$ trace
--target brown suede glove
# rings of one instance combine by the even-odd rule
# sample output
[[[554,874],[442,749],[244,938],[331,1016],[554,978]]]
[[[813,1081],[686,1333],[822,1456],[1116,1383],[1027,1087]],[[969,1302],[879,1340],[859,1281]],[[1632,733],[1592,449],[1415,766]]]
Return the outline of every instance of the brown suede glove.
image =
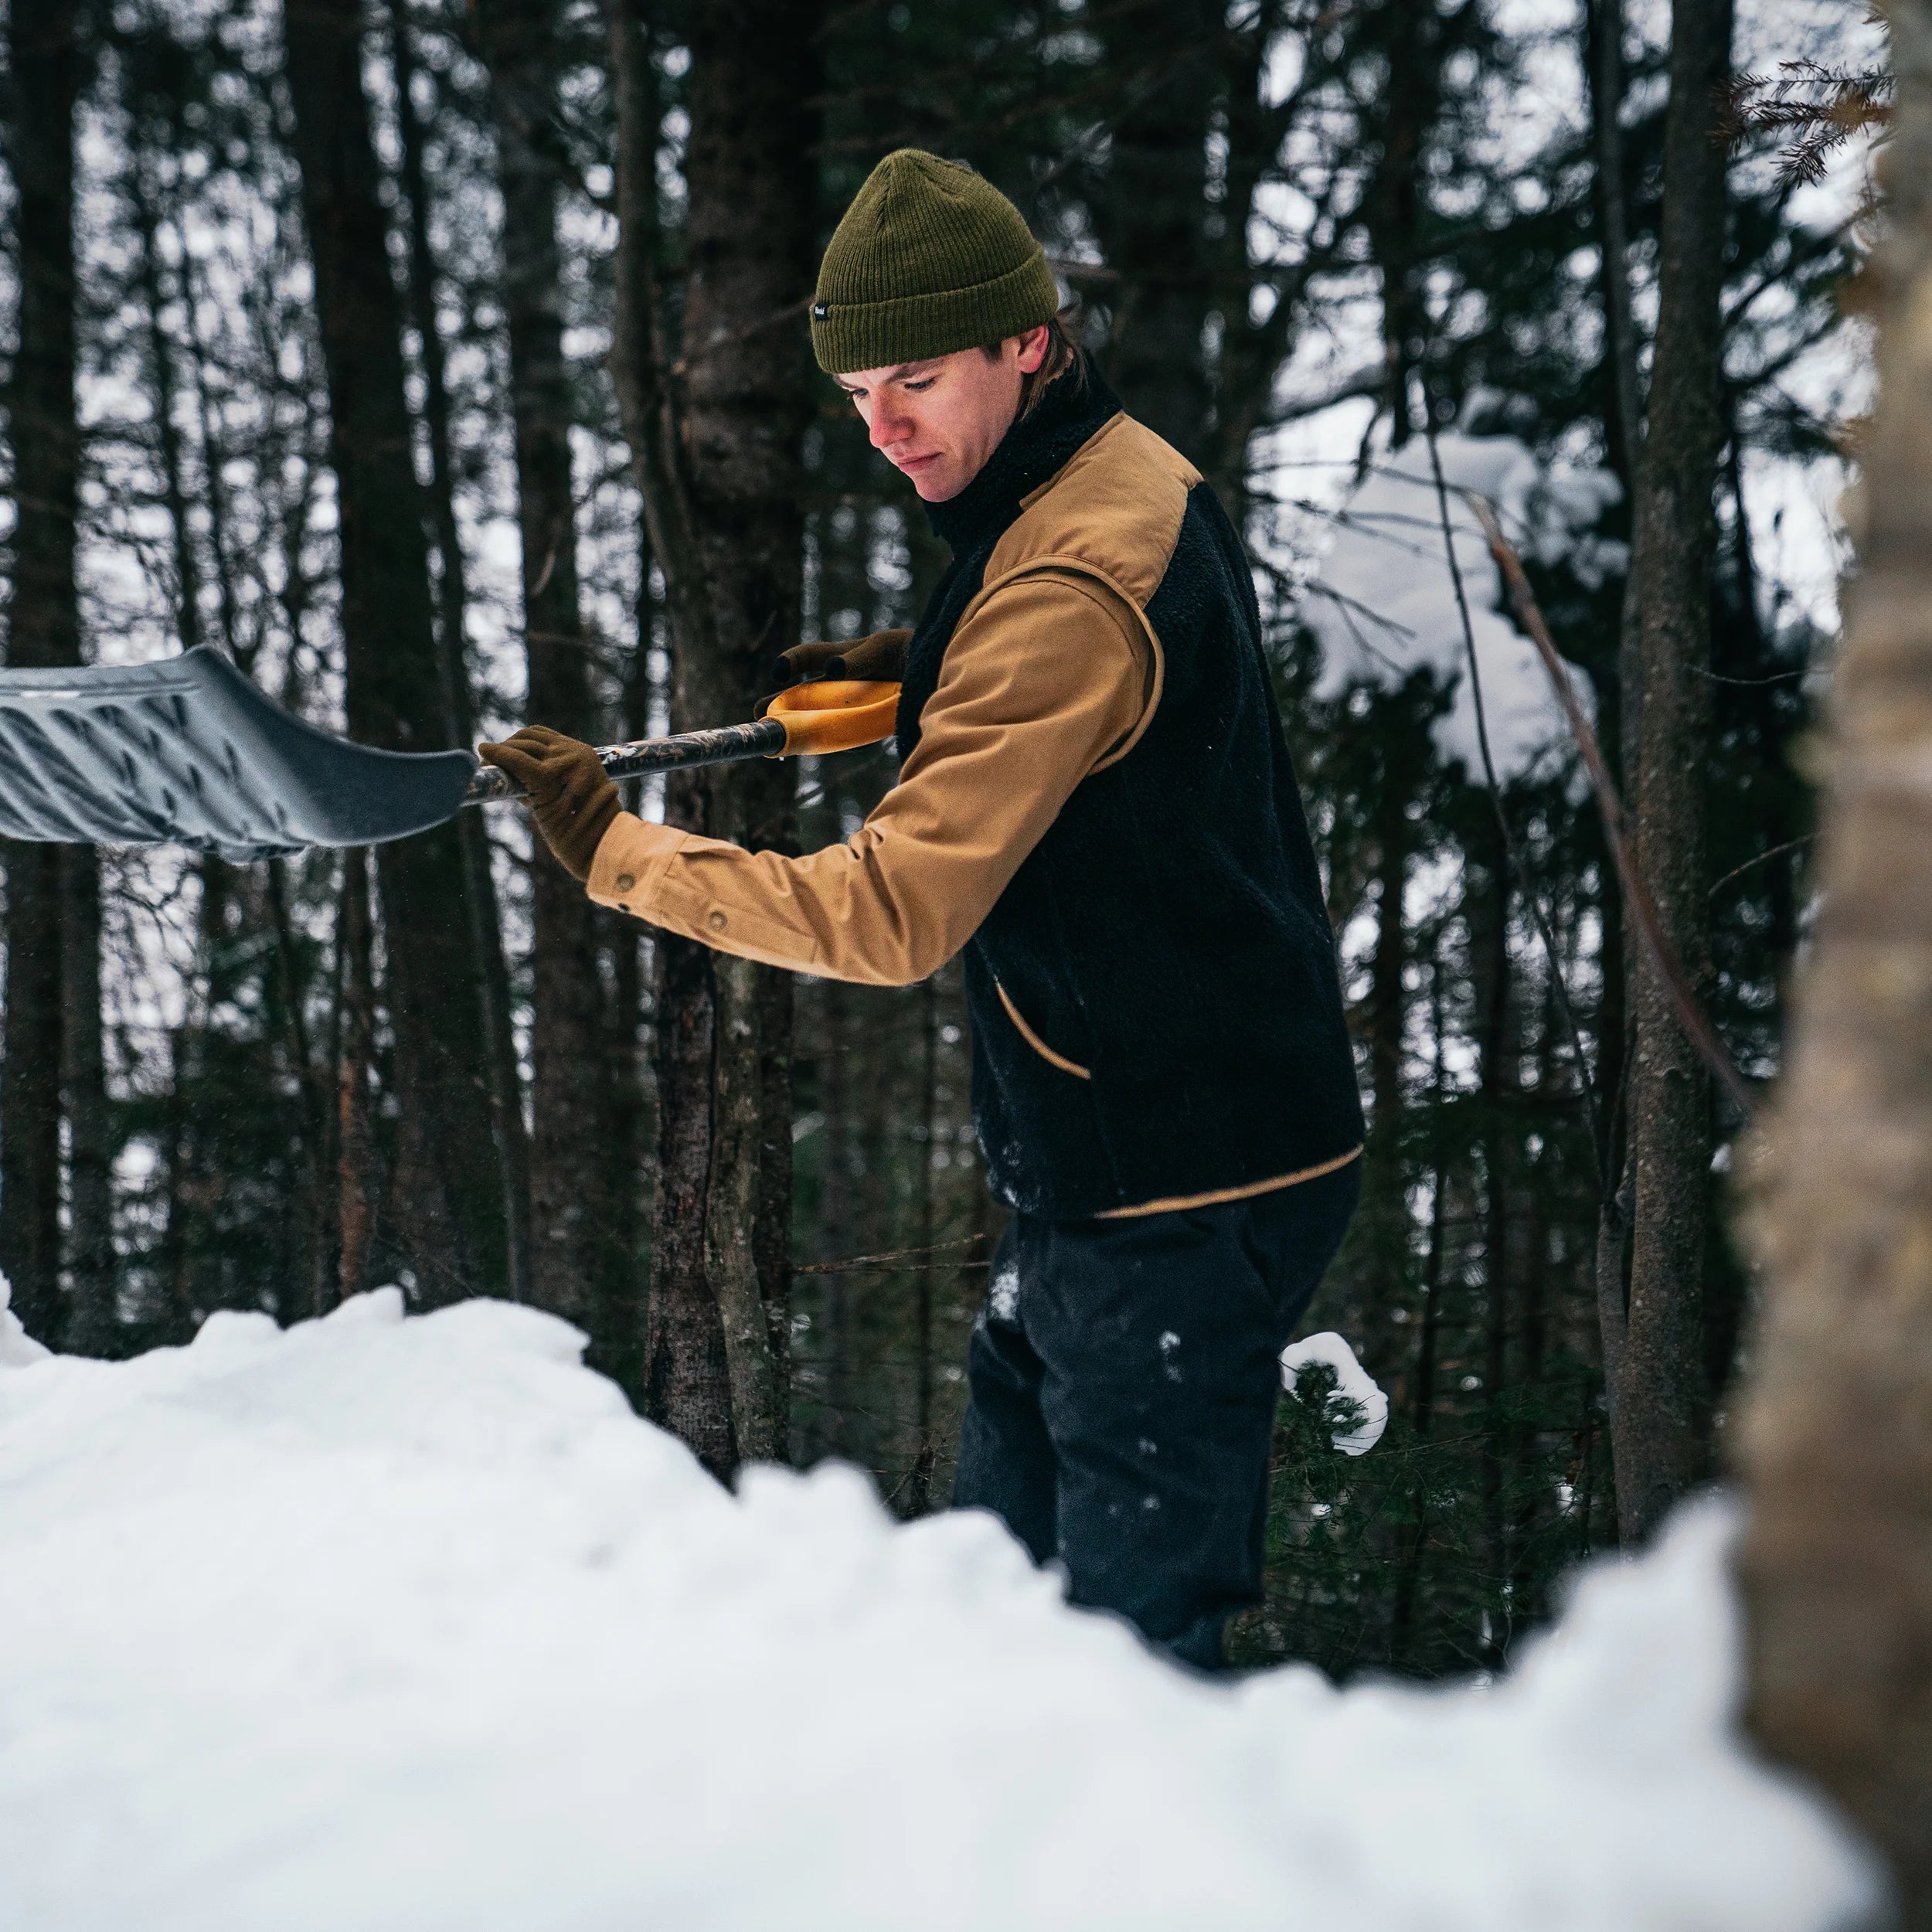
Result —
[[[559,861],[580,881],[587,882],[597,847],[621,809],[619,795],[592,747],[543,726],[520,729],[507,743],[479,744],[478,754],[485,762],[504,770],[529,793],[529,806],[538,829]]]
[[[893,629],[842,642],[816,641],[799,645],[781,654],[774,665],[774,689],[759,700],[755,715],[763,718],[774,696],[798,683],[835,679],[902,682],[906,653],[913,633],[909,629]]]

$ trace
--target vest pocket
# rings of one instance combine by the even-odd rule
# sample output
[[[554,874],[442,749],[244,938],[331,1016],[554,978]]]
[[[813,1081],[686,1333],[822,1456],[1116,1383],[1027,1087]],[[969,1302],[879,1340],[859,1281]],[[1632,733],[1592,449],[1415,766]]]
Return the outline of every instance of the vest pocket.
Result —
[[[1042,1040],[1021,1015],[1002,983],[995,978],[993,983],[1007,1015],[1026,1043],[1050,1065],[1062,1071],[1082,1080],[1091,1080],[1091,1071],[1057,1053]]]

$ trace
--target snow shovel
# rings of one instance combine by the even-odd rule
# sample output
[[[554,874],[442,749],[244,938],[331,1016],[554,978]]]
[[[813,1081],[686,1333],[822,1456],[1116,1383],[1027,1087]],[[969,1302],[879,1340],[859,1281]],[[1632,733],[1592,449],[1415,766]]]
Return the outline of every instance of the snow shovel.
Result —
[[[310,848],[384,843],[443,823],[464,805],[520,798],[515,781],[465,750],[410,754],[373,750],[335,736],[282,709],[216,651],[205,647],[148,665],[0,671],[0,834],[24,840],[138,845],[174,844],[243,862]],[[835,751],[879,742],[892,735],[899,685],[875,681],[821,681],[782,692],[757,722],[601,748],[597,754],[613,779],[742,759]]]

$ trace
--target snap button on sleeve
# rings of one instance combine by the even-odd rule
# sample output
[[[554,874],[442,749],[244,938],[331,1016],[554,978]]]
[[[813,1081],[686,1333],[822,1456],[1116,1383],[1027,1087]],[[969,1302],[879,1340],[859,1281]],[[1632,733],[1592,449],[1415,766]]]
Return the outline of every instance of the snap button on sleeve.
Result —
[[[617,889],[621,892],[628,892],[634,887],[636,882],[634,874],[628,872],[618,874],[615,882]]]
[[[714,910],[708,915],[707,923],[713,931],[723,932],[726,929],[728,923],[727,914],[722,910]]]

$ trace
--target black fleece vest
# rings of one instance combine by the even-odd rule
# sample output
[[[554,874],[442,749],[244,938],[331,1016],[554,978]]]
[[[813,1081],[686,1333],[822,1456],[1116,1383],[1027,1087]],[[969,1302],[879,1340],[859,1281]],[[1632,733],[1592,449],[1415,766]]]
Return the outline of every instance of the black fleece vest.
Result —
[[[1178,537],[1143,614],[1165,661],[1155,713],[1129,752],[1082,781],[967,945],[964,964],[973,1040],[973,1107],[993,1192],[1019,1210],[1063,1219],[1253,1185],[1336,1159],[1360,1144],[1362,1121],[1321,885],[1260,641],[1259,609],[1240,539],[1209,487],[1189,489]],[[896,733],[901,763],[911,755],[954,629],[983,584],[994,547],[1039,492],[1121,410],[1089,361],[1014,427],[966,491],[927,513],[954,556],[923,614],[910,649]]]

